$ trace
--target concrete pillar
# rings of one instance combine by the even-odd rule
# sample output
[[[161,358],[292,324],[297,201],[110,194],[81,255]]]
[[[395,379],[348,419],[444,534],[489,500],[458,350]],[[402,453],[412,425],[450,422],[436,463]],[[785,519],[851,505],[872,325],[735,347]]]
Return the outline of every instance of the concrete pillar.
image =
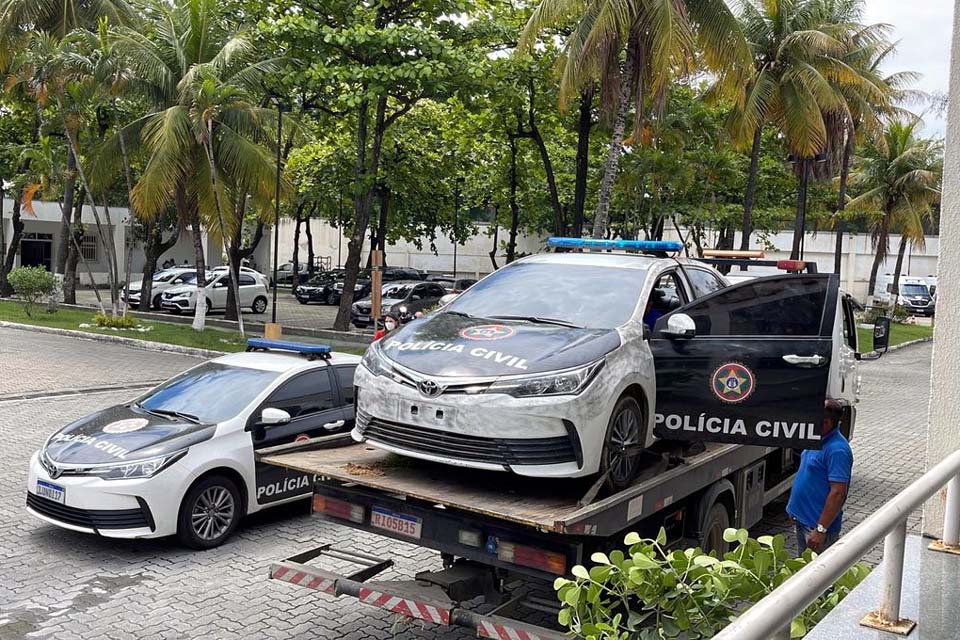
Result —
[[[960,308],[960,0],[956,0],[954,10],[947,127],[941,212],[939,261],[938,266],[938,308],[951,311]],[[960,315],[948,312],[938,314],[936,323],[932,367],[927,454],[927,469],[960,447],[960,374]],[[924,507],[923,534],[938,537],[942,534],[944,509],[943,505],[944,495],[936,495]]]

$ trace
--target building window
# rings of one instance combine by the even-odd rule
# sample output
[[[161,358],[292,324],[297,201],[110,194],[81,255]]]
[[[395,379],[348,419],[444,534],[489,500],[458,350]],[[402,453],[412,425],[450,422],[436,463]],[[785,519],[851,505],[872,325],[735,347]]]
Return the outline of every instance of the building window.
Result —
[[[84,235],[80,242],[80,247],[83,259],[89,261],[94,262],[98,261],[98,239],[94,236],[90,236]]]

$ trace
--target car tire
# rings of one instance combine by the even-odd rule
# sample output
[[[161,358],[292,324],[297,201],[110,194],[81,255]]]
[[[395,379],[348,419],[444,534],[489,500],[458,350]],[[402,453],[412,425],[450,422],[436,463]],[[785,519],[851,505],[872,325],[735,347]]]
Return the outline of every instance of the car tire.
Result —
[[[700,538],[700,546],[707,554],[715,550],[717,557],[721,558],[729,549],[729,544],[723,538],[724,531],[730,527],[730,515],[725,505],[717,501],[711,507],[703,523]]]
[[[251,309],[254,313],[258,314],[262,314],[266,311],[268,303],[266,297],[259,296],[254,299]]]
[[[180,315],[182,310],[178,307],[172,307],[167,311],[173,315]]]
[[[242,504],[240,492],[235,483],[228,477],[221,475],[211,475],[200,479],[191,486],[184,496],[178,513],[177,530],[177,538],[185,546],[192,549],[201,550],[213,548],[225,542],[234,531],[240,520]]]
[[[161,309],[162,294],[157,294],[152,301],[151,308],[155,310]]]
[[[338,304],[338,298],[335,292],[329,292],[325,298],[325,304],[332,306]]]
[[[206,305],[206,314],[209,315],[212,311],[213,309],[211,300],[207,299],[205,303]]]
[[[600,472],[604,477],[604,485],[612,492],[617,492],[629,487],[642,463],[641,457],[635,451],[631,456],[625,449],[632,447],[644,447],[646,439],[646,420],[639,402],[632,396],[623,396],[617,402],[611,414],[604,440],[600,463]]]
[[[304,305],[308,304],[308,300],[307,299],[297,298],[298,302],[302,305]]]

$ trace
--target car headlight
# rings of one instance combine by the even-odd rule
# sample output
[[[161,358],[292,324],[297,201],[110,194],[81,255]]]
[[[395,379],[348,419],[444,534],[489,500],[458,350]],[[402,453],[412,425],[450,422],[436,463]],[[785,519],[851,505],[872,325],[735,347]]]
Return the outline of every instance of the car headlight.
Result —
[[[148,459],[113,465],[107,465],[89,468],[83,475],[96,476],[106,480],[123,479],[139,479],[152,477],[173,464],[180,459],[187,453],[187,448],[175,453]]]
[[[487,393],[504,393],[517,397],[529,397],[563,395],[576,395],[582,392],[593,380],[604,365],[604,360],[600,360],[583,367],[527,377],[506,379],[495,382],[487,389]]]
[[[192,290],[191,291],[181,292],[173,295],[172,297],[177,298],[188,298],[192,297],[195,293],[195,292],[196,291]]]
[[[360,363],[364,366],[375,376],[388,375],[392,372],[392,368],[381,353],[379,348],[375,342],[366,350]]]

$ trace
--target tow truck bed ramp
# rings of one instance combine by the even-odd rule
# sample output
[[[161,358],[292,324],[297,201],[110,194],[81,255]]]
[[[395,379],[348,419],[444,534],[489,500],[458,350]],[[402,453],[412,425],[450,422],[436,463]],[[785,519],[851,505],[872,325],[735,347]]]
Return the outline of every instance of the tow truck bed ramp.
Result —
[[[590,481],[520,477],[511,473],[474,470],[401,457],[365,444],[356,444],[346,447],[278,453],[261,457],[260,461],[318,475],[322,480],[356,485],[395,496],[508,521],[541,531],[590,536],[609,536],[683,498],[738,469],[760,459],[771,450],[760,447],[719,444],[708,444],[702,452],[682,458],[662,452],[631,488],[589,504],[581,504],[581,498],[590,491]]]

